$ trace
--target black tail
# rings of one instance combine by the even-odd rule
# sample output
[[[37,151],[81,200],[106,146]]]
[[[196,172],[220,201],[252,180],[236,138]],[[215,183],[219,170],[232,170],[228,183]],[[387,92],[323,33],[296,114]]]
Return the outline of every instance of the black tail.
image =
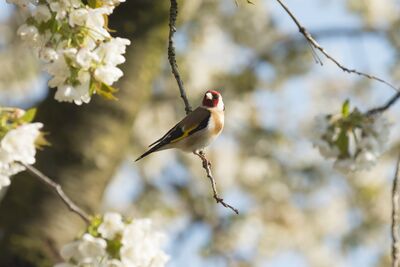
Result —
[[[154,152],[158,151],[161,147],[163,145],[158,144],[156,145],[155,146],[151,148],[135,160],[135,162],[140,160],[141,159]]]

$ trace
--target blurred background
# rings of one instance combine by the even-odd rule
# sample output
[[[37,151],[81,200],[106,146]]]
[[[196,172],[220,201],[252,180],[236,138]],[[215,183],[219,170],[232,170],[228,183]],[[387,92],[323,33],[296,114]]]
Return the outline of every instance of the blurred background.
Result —
[[[393,124],[387,151],[373,168],[367,171],[344,175],[334,170],[331,161],[324,159],[312,145],[313,120],[316,115],[339,112],[343,102],[348,99],[363,111],[385,103],[395,92],[389,87],[357,76],[344,73],[320,54],[323,66],[315,63],[310,47],[289,17],[275,1],[255,0],[253,5],[241,0],[222,0],[218,1],[202,0],[181,1],[176,40],[178,65],[192,106],[198,106],[206,89],[216,89],[222,92],[225,105],[226,124],[222,135],[206,152],[211,161],[218,188],[225,200],[240,210],[239,216],[215,203],[209,183],[197,157],[177,151],[162,151],[135,163],[134,159],[184,115],[184,107],[167,59],[168,1],[129,0],[116,10],[110,19],[110,27],[132,41],[124,68],[124,77],[118,85],[118,101],[112,102],[96,97],[89,105],[79,106],[55,102],[53,89],[48,89],[40,64],[14,34],[24,15],[2,1],[0,7],[0,105],[39,108],[37,120],[44,123],[51,146],[39,151],[37,167],[62,184],[69,195],[85,209],[93,213],[115,210],[133,218],[150,217],[159,228],[167,232],[169,239],[166,249],[171,256],[169,267],[192,266],[272,266],[276,267],[389,266],[390,252],[391,187],[400,135],[398,116],[400,105],[396,105],[383,115]],[[400,3],[394,0],[286,0],[287,4],[303,24],[328,51],[347,67],[374,74],[395,84],[399,83]],[[58,259],[57,252],[63,242],[70,240],[84,227],[77,216],[68,212],[59,199],[26,174],[16,176],[0,203],[0,266],[48,266]]]

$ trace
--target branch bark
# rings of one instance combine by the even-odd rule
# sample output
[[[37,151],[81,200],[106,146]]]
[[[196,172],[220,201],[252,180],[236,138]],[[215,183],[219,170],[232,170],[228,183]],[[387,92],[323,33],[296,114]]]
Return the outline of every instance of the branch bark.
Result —
[[[296,25],[299,31],[305,38],[307,40],[311,47],[316,49],[322,53],[325,57],[331,61],[338,67],[347,73],[351,73],[371,79],[384,84],[390,87],[399,93],[399,89],[390,83],[383,79],[374,75],[362,72],[356,69],[352,69],[347,67],[332,56],[325,50],[325,48],[320,45],[311,34],[300,22],[294,14],[282,0],[276,0],[290,17]],[[319,64],[323,65],[322,61],[317,57]]]
[[[65,193],[60,184],[59,184],[55,182],[50,178],[45,175],[33,166],[21,163],[26,169],[27,171],[37,178],[44,184],[47,186],[56,193],[68,208],[70,211],[75,213],[79,216],[88,224],[90,223],[90,216],[73,202]]]
[[[386,104],[383,105],[375,108],[373,108],[367,111],[366,114],[368,116],[377,115],[375,114],[381,113],[387,110],[397,102],[397,101],[400,97],[400,92],[398,92],[389,99]]]
[[[205,156],[205,155],[204,151],[200,151],[198,152],[194,152],[194,154],[198,156],[202,161],[203,167],[206,171],[207,177],[210,180],[213,192],[213,197],[217,203],[219,203],[225,207],[226,208],[230,209],[236,213],[237,214],[239,214],[239,210],[229,204],[226,203],[223,198],[219,197],[219,195],[217,189],[215,180],[212,174],[211,167],[211,163]]]
[[[400,236],[399,232],[400,220],[400,182],[399,178],[400,158],[400,154],[396,165],[396,169],[393,181],[392,194],[392,225],[391,229],[392,241],[392,267],[399,267],[400,261]]]
[[[177,82],[179,88],[180,94],[185,106],[185,110],[186,114],[191,113],[192,109],[188,100],[182,79],[181,79],[176,61],[176,57],[174,43],[174,35],[176,31],[176,21],[178,13],[178,5],[176,0],[171,0],[170,12],[169,17],[169,40],[168,53],[168,57],[172,72]]]

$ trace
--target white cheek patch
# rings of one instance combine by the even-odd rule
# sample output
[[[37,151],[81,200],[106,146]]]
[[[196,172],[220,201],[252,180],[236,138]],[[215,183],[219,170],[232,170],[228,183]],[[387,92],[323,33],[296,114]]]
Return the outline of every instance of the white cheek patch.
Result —
[[[217,109],[221,111],[225,110],[224,109],[224,104],[221,97],[220,98],[217,105]]]
[[[213,97],[211,93],[209,92],[206,93],[206,98],[210,100],[212,100]]]

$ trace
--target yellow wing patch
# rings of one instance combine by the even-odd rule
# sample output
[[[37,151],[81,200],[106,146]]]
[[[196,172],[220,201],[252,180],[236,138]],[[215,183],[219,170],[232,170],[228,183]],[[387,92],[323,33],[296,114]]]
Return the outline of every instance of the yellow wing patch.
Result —
[[[190,128],[184,131],[182,135],[170,141],[172,142],[169,143],[175,143],[183,139],[188,136],[189,136],[189,133],[198,126],[196,125],[195,125]]]

